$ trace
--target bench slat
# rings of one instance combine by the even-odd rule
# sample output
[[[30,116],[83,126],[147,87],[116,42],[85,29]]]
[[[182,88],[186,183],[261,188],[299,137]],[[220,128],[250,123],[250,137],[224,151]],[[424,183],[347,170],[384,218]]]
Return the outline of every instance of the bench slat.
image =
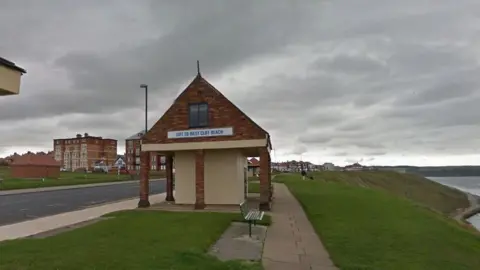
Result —
[[[250,211],[243,217],[247,220],[261,220],[263,218],[264,212],[262,212],[255,210],[251,210],[253,211]]]
[[[240,204],[240,209],[243,219],[249,221],[258,221],[263,219],[264,213],[265,212],[254,209],[250,210],[245,202],[244,202]]]

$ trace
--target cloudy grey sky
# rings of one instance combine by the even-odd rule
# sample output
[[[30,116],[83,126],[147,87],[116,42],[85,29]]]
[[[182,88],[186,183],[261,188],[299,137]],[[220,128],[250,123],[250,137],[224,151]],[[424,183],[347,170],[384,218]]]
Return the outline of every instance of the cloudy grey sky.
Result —
[[[200,59],[203,76],[271,133],[275,150],[273,160],[302,159],[319,163],[332,162],[341,165],[357,161],[366,164],[410,164],[415,165],[478,164],[480,139],[480,75],[480,0],[365,0],[285,1],[184,0],[178,1],[148,0],[1,0],[0,5],[0,55],[27,69],[28,73],[23,78],[20,96],[0,98],[0,156],[17,151],[52,149],[52,139],[84,133],[118,139],[123,153],[124,138],[143,128],[144,95],[139,85],[146,82],[150,87],[150,126],[157,120],[196,73],[195,60]]]

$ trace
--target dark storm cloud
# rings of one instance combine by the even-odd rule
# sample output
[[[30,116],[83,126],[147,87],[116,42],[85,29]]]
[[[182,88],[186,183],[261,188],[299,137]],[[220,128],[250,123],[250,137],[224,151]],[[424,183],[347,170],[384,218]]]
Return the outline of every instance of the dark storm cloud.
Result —
[[[289,44],[300,42],[310,37],[302,30],[309,26],[315,14],[311,5],[275,5],[259,4],[253,5],[249,1],[235,4],[220,4],[216,8],[197,13],[185,21],[180,20],[168,33],[133,47],[106,52],[77,51],[69,52],[55,61],[57,67],[65,69],[72,83],[69,89],[44,89],[30,98],[36,100],[35,106],[26,106],[29,101],[24,99],[0,107],[0,115],[5,118],[25,118],[35,116],[39,117],[58,114],[62,112],[89,113],[111,112],[119,109],[137,106],[141,99],[135,98],[139,91],[138,87],[140,83],[148,83],[154,94],[171,98],[178,90],[171,85],[192,79],[196,72],[195,60],[199,59],[202,64],[202,72],[211,75],[232,69],[254,57],[265,57],[283,48]],[[28,108],[18,112],[18,106]],[[157,10],[163,8],[158,5]],[[182,16],[181,11],[177,16]]]

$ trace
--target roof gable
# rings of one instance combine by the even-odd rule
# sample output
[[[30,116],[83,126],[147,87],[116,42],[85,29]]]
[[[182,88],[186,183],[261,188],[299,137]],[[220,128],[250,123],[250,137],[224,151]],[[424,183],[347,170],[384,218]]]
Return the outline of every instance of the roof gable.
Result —
[[[249,163],[249,166],[260,166],[260,164],[259,160],[258,160],[255,158],[251,158],[249,161],[250,165]]]
[[[125,140],[138,140],[142,138],[145,133],[145,130],[142,130],[136,133],[137,134],[132,135]]]
[[[166,112],[154,125],[143,138],[144,143],[168,143],[179,142],[179,139],[169,139],[167,135],[169,131],[173,131],[190,130],[188,119],[188,114],[189,104],[198,103],[208,103],[208,126],[204,129],[232,127],[234,135],[230,136],[208,137],[181,139],[182,142],[189,141],[210,141],[233,140],[264,139],[269,137],[268,133],[229,100],[219,91],[202,77],[199,73],[188,86],[185,90],[180,93]]]

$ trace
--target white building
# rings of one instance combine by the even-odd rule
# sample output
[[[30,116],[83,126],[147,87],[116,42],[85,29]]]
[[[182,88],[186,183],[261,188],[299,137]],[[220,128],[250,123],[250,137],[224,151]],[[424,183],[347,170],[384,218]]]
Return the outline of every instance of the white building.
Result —
[[[323,170],[328,171],[335,171],[335,165],[332,163],[324,163],[323,166]]]

